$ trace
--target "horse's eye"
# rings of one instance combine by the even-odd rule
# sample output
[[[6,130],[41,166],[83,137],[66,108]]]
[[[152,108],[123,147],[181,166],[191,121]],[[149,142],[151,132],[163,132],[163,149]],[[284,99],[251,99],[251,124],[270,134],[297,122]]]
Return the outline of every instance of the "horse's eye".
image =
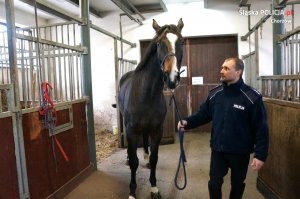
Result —
[[[157,43],[157,47],[160,47],[160,43]]]

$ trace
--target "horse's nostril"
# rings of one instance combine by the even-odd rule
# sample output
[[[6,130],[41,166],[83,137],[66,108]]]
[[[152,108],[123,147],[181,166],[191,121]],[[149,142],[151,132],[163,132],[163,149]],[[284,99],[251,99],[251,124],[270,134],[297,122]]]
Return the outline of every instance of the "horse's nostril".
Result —
[[[175,89],[176,85],[175,87],[175,84],[173,84],[168,87],[171,89]]]

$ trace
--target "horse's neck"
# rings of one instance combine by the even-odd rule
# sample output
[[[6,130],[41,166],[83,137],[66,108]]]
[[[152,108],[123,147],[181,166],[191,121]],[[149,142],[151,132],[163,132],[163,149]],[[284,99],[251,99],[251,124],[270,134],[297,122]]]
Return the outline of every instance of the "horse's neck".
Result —
[[[141,73],[140,80],[140,84],[141,91],[140,89],[140,94],[142,98],[147,99],[155,98],[162,95],[163,87],[163,78],[162,73],[158,65],[156,66],[150,64],[150,63],[144,68],[145,69],[139,72]]]

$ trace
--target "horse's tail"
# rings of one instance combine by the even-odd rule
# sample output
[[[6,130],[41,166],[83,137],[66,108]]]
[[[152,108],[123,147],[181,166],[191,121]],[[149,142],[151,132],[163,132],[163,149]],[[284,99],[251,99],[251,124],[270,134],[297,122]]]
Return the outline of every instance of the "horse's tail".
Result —
[[[130,72],[125,73],[121,78],[119,82],[119,87],[123,86],[121,85],[126,81],[124,80],[128,80],[126,79],[131,76],[133,73],[133,71],[128,71]],[[117,106],[116,102],[115,104],[114,102],[111,106],[114,108],[118,107]]]

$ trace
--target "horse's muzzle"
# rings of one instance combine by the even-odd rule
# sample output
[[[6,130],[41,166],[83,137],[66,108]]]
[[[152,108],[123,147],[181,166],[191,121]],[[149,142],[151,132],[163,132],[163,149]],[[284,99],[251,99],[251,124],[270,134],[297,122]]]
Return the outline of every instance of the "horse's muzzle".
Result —
[[[164,74],[164,81],[169,89],[175,89],[179,84],[180,80],[180,76],[179,71],[178,73],[174,79],[174,81],[172,81],[167,73]]]

